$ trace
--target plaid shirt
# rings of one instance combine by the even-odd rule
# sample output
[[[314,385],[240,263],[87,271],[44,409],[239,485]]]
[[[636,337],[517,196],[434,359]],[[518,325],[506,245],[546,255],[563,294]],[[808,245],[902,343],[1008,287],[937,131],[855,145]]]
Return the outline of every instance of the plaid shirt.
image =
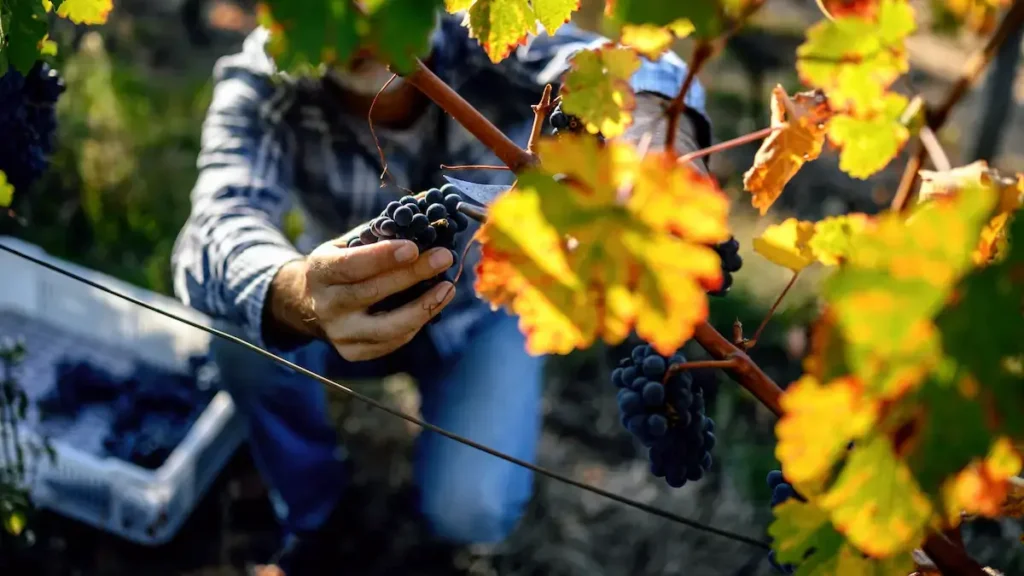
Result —
[[[399,188],[380,186],[381,165],[365,117],[348,116],[331,105],[329,92],[275,75],[274,65],[264,50],[268,32],[259,28],[247,38],[240,53],[220,58],[214,69],[215,89],[203,127],[198,179],[191,195],[192,212],[179,236],[172,259],[175,293],[183,302],[203,312],[241,326],[250,341],[265,347],[261,324],[264,302],[272,278],[285,263],[301,258],[320,243],[340,235],[377,216],[389,202],[405,194]],[[554,35],[538,35],[500,64],[492,64],[456,17],[444,17],[434,35],[430,68],[521,146],[528,141],[533,115],[529,105],[538,101],[545,83],[557,84],[574,52],[602,44],[607,40],[567,24]],[[492,152],[433,104],[413,125],[400,131],[375,126],[392,177],[399,187],[419,191],[443,185],[438,164],[501,164]],[[473,296],[471,257],[458,287],[456,299],[447,307],[440,321],[427,327],[442,354],[460,347],[471,324],[489,312],[488,305]],[[655,62],[645,60],[630,81],[635,92],[652,92],[671,99],[679,90],[688,68],[672,53]],[[284,218],[293,207],[304,216],[304,236],[294,247],[282,231]],[[459,172],[459,178],[482,183],[511,183],[513,176],[505,171]],[[705,94],[696,82],[685,99],[689,108],[703,113]],[[709,144],[706,125],[698,144]],[[466,243],[473,228],[461,236]]]

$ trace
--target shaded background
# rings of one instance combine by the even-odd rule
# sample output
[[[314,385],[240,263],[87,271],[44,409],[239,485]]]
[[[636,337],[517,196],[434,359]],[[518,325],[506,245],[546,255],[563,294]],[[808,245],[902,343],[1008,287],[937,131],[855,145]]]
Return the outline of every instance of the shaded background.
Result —
[[[252,21],[251,4],[217,0],[121,0],[105,26],[88,30],[60,29],[62,51],[56,64],[69,86],[60,103],[60,149],[29,205],[17,206],[27,228],[3,219],[0,231],[39,244],[52,253],[158,292],[170,293],[169,257],[177,232],[187,216],[201,124],[210,95],[209,75],[216,57],[237,50]],[[749,575],[770,573],[762,551],[674,524],[550,480],[538,479],[536,498],[516,534],[490,563],[428,542],[412,511],[409,454],[417,429],[332,392],[332,406],[343,438],[358,466],[346,502],[352,522],[351,538],[340,544],[351,551],[351,574],[663,575]],[[775,467],[773,417],[734,382],[722,380],[708,405],[719,435],[713,471],[702,481],[674,491],[649,474],[644,453],[619,424],[608,371],[631,343],[615,349],[600,347],[549,361],[540,464],[608,489],[713,525],[760,537],[770,521],[765,473]],[[19,574],[241,574],[245,563],[263,558],[277,545],[275,527],[263,490],[244,447],[222,474],[173,543],[156,549],[133,546],[64,518],[44,513],[35,518],[36,546],[26,551],[2,551],[20,562]],[[746,262],[729,297],[712,301],[713,323],[726,332],[736,318],[754,328],[790,276],[749,251],[750,239],[768,225],[792,215],[810,220],[855,210],[873,212],[887,205],[898,184],[902,161],[866,182],[847,178],[831,151],[803,169],[768,216],[757,220],[740,183],[757,147],[756,143],[713,156],[713,171],[736,201],[731,219]],[[807,26],[821,17],[811,0],[771,0],[749,27],[702,74],[717,142],[767,126],[769,91],[777,83],[796,91],[795,50]],[[1001,56],[1000,69],[963,99],[939,137],[955,166],[984,156],[1001,169],[1024,171],[1024,76],[1019,74],[1020,35]],[[818,278],[809,273],[798,282],[751,356],[782,385],[798,377]],[[969,34],[943,35],[929,32],[916,35],[909,44],[913,69],[900,87],[938,103],[979,40]],[[1024,574],[1024,551],[1017,522],[982,522],[966,530],[969,550],[981,561],[1010,574]],[[354,383],[361,391],[413,410],[418,405],[414,383],[401,376],[381,382]],[[588,0],[575,22],[595,27],[600,16],[600,1]],[[297,215],[288,224],[293,234],[302,227]],[[689,46],[682,40],[677,48],[685,58]]]

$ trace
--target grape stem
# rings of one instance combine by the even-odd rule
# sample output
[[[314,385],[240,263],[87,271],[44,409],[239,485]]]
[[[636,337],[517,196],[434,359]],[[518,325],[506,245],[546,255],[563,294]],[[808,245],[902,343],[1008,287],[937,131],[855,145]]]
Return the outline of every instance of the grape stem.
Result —
[[[704,369],[719,369],[726,370],[735,368],[738,362],[735,357],[723,360],[712,360],[694,361],[672,364],[667,369],[662,381],[663,384],[667,384],[668,380],[679,373],[691,370]]]
[[[750,350],[756,345],[762,333],[775,313],[785,297],[796,282],[799,276],[799,271],[796,271],[776,299],[751,338],[742,340],[742,345],[745,350]]]
[[[936,109],[926,111],[927,120],[926,125],[933,133],[937,133],[948,119],[954,107],[987,68],[1000,48],[1018,27],[1024,26],[1024,2],[1014,2],[984,47],[970,57],[965,64],[958,80],[948,91],[944,100]],[[918,142],[914,149],[913,155],[907,163],[896,194],[891,202],[890,209],[894,212],[901,212],[907,210],[913,189],[919,178],[919,171],[923,165],[925,156],[928,152],[927,147]]]
[[[511,170],[507,166],[501,165],[452,165],[440,164],[440,170],[452,171],[475,170],[484,170],[507,171]]]
[[[677,162],[683,164],[719,152],[740,146],[755,141],[760,140],[777,131],[785,129],[789,126],[787,122],[777,126],[765,128],[742,136],[682,155],[677,158]]]
[[[544,124],[553,107],[551,95],[552,95],[552,84],[547,84],[544,89],[541,99],[539,103],[531,106],[534,113],[534,121],[526,150],[532,154],[536,153],[535,145],[541,136]]]

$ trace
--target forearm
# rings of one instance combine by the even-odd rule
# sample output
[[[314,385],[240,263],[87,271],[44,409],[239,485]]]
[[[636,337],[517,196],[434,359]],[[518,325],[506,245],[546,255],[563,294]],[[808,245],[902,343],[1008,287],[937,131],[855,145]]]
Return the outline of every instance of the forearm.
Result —
[[[323,338],[323,333],[315,317],[313,306],[306,287],[306,260],[298,260],[285,264],[273,278],[264,304],[262,327],[264,341],[269,346],[281,349],[292,349],[308,343],[315,339]]]

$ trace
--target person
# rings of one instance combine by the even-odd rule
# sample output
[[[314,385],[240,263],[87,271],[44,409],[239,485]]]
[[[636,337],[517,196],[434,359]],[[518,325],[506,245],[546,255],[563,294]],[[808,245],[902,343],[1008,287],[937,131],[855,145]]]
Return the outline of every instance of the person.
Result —
[[[471,257],[457,286],[447,281],[394,312],[371,314],[366,309],[376,301],[450,268],[454,257],[446,248],[419,253],[410,241],[389,241],[347,249],[343,235],[374,217],[407,190],[425,190],[443,184],[439,164],[498,165],[497,158],[449,116],[402,79],[392,82],[373,107],[373,121],[390,177],[381,185],[382,166],[366,120],[374,97],[391,75],[383,65],[365,57],[314,80],[274,79],[275,66],[264,50],[269,33],[259,27],[248,36],[239,53],[222,57],[215,65],[213,97],[203,127],[190,215],[175,244],[172,261],[175,294],[188,305],[238,327],[248,340],[329,378],[353,380],[407,372],[418,381],[423,417],[429,422],[526,461],[536,460],[540,425],[542,359],[528,356],[516,319],[474,297]],[[347,460],[327,415],[323,385],[279,367],[272,378],[243,379],[227,386],[247,425],[253,459],[267,485],[288,541],[275,563],[287,575],[327,574],[332,539],[343,537],[344,519],[333,516],[345,483]],[[455,15],[439,17],[427,65],[517,143],[528,142],[535,104],[547,83],[559,84],[574,52],[607,41],[567,23],[555,35],[537,35],[499,64],[492,64]],[[508,537],[532,495],[532,472],[425,430],[418,438],[414,466],[422,516],[437,538],[457,544],[493,545]],[[664,105],[680,90],[688,68],[671,52],[656,61],[645,60],[629,82],[637,95],[634,122],[623,137],[635,142],[651,131],[653,150],[665,139]],[[688,109],[679,125],[675,148],[680,154],[710,145],[710,124],[704,113],[704,90],[695,82],[684,100]],[[293,244],[283,231],[285,216],[297,205],[305,216],[303,235]],[[513,177],[508,171],[473,171],[459,175],[480,183],[510,183]],[[463,233],[459,253],[476,226]]]

